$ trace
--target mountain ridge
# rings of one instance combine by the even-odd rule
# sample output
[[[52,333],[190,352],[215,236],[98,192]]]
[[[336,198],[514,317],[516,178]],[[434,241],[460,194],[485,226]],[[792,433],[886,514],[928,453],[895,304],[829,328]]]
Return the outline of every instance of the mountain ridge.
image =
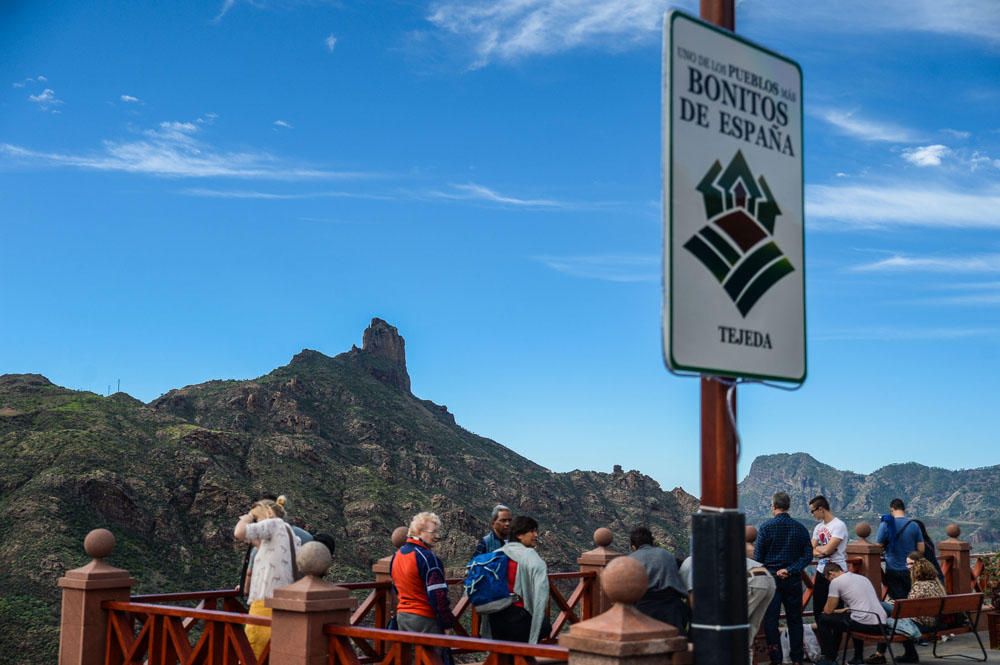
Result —
[[[496,442],[461,428],[446,407],[412,395],[405,359],[405,342],[396,329],[377,317],[364,333],[362,345],[331,357],[309,348],[295,354],[287,364],[250,380],[213,380],[174,389],[145,404],[121,392],[107,397],[57,386],[42,375],[0,375],[0,508],[9,518],[0,524],[0,620],[7,628],[0,637],[0,653],[31,654],[32,662],[51,662],[57,642],[58,576],[87,561],[80,544],[88,531],[101,525],[114,531],[118,544],[109,562],[129,570],[137,581],[135,592],[159,592],[235,586],[243,548],[230,537],[236,520],[262,492],[286,494],[291,519],[310,529],[332,532],[338,544],[331,580],[369,580],[371,563],[390,552],[389,533],[421,509],[439,512],[450,535],[438,550],[452,570],[463,564],[484,532],[492,505],[505,502],[521,514],[531,514],[542,524],[539,550],[553,570],[574,569],[595,528],[608,525],[616,534],[618,549],[626,548],[627,529],[646,522],[660,541],[682,553],[687,550],[687,524],[696,499],[678,488],[669,491],[636,470],[553,472]]]
[[[927,466],[914,462],[892,463],[865,474],[841,470],[817,460],[807,453],[780,453],[756,457],[747,476],[739,485],[740,506],[746,514],[748,524],[758,523],[770,517],[770,500],[774,490],[786,490],[792,498],[791,515],[809,523],[807,501],[820,493],[828,498],[835,513],[849,523],[866,521],[875,526],[879,514],[888,512],[888,504],[894,498],[902,498],[907,507],[907,514],[925,521],[933,537],[941,538],[948,522],[956,522],[964,529],[962,538],[979,547],[1000,543],[1000,465],[954,470]]]

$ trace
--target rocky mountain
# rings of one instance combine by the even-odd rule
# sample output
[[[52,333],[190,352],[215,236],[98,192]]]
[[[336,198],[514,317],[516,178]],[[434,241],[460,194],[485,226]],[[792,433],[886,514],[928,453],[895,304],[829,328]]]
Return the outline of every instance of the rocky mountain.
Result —
[[[739,486],[740,505],[746,514],[748,523],[756,524],[770,517],[770,500],[774,491],[785,490],[792,498],[792,515],[810,524],[807,501],[820,493],[828,498],[835,513],[850,524],[864,520],[876,526],[879,513],[888,512],[888,503],[897,496],[907,504],[907,513],[925,521],[932,536],[937,539],[944,538],[944,527],[952,521],[962,525],[962,538],[970,541],[976,550],[990,549],[1000,543],[1000,466],[953,471],[910,463],[889,465],[868,474],[843,471],[822,463],[805,453],[764,455],[754,460],[747,478]]]
[[[679,488],[668,491],[637,471],[553,473],[489,439],[462,429],[447,408],[411,394],[403,338],[386,322],[375,318],[363,335],[363,346],[333,357],[305,349],[284,366],[252,381],[214,381],[172,390],[147,405],[121,392],[109,397],[61,388],[39,375],[0,375],[0,508],[5,516],[0,528],[0,654],[18,654],[19,662],[53,662],[57,645],[58,599],[56,578],[87,561],[80,545],[86,533],[99,525],[112,529],[119,541],[109,563],[128,569],[138,581],[137,593],[235,586],[244,548],[230,537],[236,519],[263,492],[287,495],[290,517],[309,530],[331,532],[339,543],[331,579],[369,580],[371,563],[390,552],[389,533],[422,509],[439,513],[449,536],[438,548],[450,567],[462,566],[483,532],[492,506],[499,501],[540,520],[540,550],[552,570],[571,570],[598,525],[611,527],[621,548],[633,523],[647,522],[661,542],[683,551],[687,549],[687,524],[696,500]]]

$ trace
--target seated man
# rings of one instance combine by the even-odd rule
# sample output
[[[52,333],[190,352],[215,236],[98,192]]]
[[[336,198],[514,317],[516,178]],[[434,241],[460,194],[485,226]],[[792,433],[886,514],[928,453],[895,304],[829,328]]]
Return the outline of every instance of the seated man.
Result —
[[[651,617],[676,627],[682,635],[686,635],[690,614],[686,601],[686,589],[679,575],[678,564],[674,555],[663,548],[655,546],[651,531],[646,526],[636,526],[630,533],[631,556],[644,565],[648,576],[648,588],[643,597],[635,603],[636,608]]]
[[[829,562],[824,573],[830,583],[828,598],[821,614],[817,615],[818,635],[824,660],[837,661],[837,651],[844,631],[852,631],[880,635],[887,622],[887,615],[870,581],[866,577],[843,570],[839,564]],[[904,642],[904,655],[895,659],[899,663],[915,663],[920,661],[912,640]],[[863,662],[863,641],[854,640],[854,656],[849,662],[854,665]],[[844,608],[837,610],[838,604],[843,600]]]

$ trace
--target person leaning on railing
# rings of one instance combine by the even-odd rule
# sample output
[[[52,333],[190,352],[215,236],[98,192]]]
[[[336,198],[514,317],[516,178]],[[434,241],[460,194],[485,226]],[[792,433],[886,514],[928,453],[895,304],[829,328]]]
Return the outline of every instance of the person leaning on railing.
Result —
[[[271,598],[275,589],[295,582],[294,557],[301,542],[284,519],[284,497],[280,495],[276,501],[263,499],[253,504],[249,512],[241,516],[234,530],[234,537],[238,540],[253,543],[257,549],[252,577],[247,598],[250,604],[249,615],[271,617],[271,609],[265,606],[265,600]],[[247,625],[245,629],[249,643],[258,659],[270,639],[270,626]]]

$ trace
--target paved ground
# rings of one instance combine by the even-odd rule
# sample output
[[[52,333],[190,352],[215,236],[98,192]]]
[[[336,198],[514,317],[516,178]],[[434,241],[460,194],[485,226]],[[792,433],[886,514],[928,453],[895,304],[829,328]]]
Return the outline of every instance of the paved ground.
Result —
[[[975,637],[972,633],[958,635],[939,645],[937,650],[940,658],[934,658],[932,646],[916,647],[922,663],[956,663],[961,662],[968,663],[973,662],[956,654],[963,654],[981,659],[982,655]],[[978,634],[985,647],[989,663],[1000,663],[1000,650],[990,650],[989,645],[989,634],[984,630]],[[894,652],[901,656],[901,645],[894,645]],[[874,651],[874,644],[866,649],[866,655]]]

